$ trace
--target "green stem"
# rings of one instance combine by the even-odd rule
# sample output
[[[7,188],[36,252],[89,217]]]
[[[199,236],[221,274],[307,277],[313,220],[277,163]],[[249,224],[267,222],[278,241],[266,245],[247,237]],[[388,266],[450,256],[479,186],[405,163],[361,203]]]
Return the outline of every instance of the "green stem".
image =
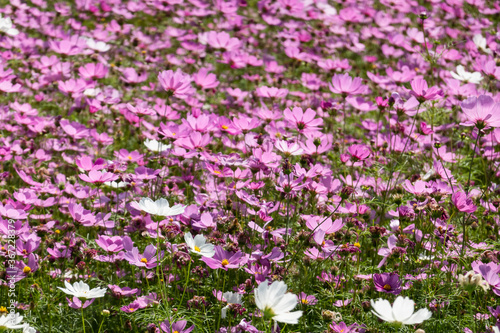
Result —
[[[471,175],[472,167],[475,156],[475,152],[479,139],[481,135],[481,130],[479,130],[477,136],[473,150],[471,156],[472,156],[471,161],[471,163],[469,169],[466,191],[467,196],[469,192]]]
[[[81,310],[82,323],[83,327],[83,333],[86,333],[85,326],[85,324],[83,312],[83,303],[82,301]]]
[[[179,308],[181,304],[182,304],[183,300],[187,287],[189,279],[190,274],[191,260],[191,258],[189,261],[187,275],[185,283],[183,292],[180,303],[179,304]]]

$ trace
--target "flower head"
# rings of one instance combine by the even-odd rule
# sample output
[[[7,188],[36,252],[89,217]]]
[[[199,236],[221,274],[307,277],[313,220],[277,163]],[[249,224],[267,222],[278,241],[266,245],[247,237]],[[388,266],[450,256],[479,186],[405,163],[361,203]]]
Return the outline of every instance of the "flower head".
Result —
[[[376,290],[381,292],[390,293],[396,295],[400,294],[402,289],[398,274],[394,273],[383,273],[381,274],[374,274],[373,279]]]
[[[76,282],[72,285],[69,282],[65,281],[65,288],[57,287],[61,290],[68,295],[72,295],[80,299],[90,299],[104,297],[106,292],[106,288],[98,288],[90,289],[88,284],[82,281]]]
[[[178,215],[184,213],[185,206],[178,204],[171,207],[170,206],[167,200],[162,198],[156,201],[149,198],[142,198],[139,203],[135,202],[135,204],[139,209],[148,213],[152,215],[165,216],[173,216]]]
[[[476,72],[470,73],[471,72],[466,72],[463,66],[461,65],[460,65],[456,67],[456,73],[454,72],[450,72],[451,75],[454,79],[471,83],[478,84],[483,78],[480,72]]]
[[[265,319],[271,319],[277,322],[281,322],[291,324],[297,324],[299,319],[302,315],[302,311],[289,312],[298,304],[298,299],[296,295],[290,293],[286,293],[287,287],[285,283],[281,281],[274,281],[270,286],[268,281],[266,280],[259,285],[254,291],[256,305],[263,313]]]
[[[214,245],[207,243],[205,238],[202,234],[197,235],[193,238],[190,232],[189,232],[184,235],[185,242],[188,246],[191,253],[195,253],[201,255],[201,256],[210,258],[214,256],[215,252]]]
[[[433,315],[428,309],[421,309],[414,313],[414,301],[406,297],[398,296],[395,301],[392,307],[389,301],[381,299],[374,301],[370,301],[373,308],[372,313],[383,320],[392,323],[400,323],[406,325],[410,325],[419,324],[428,319]]]
[[[486,95],[482,95],[478,97],[471,97],[465,100],[461,103],[461,107],[464,114],[468,121],[460,124],[466,126],[475,126],[479,129],[483,129],[487,127],[500,127],[500,103],[495,103],[492,97]]]

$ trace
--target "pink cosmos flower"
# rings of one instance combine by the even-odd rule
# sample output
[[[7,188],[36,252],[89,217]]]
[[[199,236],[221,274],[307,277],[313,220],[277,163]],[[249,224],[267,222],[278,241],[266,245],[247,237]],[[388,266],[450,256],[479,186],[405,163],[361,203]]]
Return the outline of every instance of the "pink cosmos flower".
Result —
[[[302,108],[298,107],[294,107],[291,111],[288,107],[284,112],[285,119],[301,133],[305,132],[318,131],[323,124],[323,119],[319,118],[315,118],[316,112],[309,107],[304,114]]]
[[[118,175],[102,170],[102,171],[95,170],[93,169],[87,174],[89,175],[83,174],[79,174],[79,178],[86,182],[94,184],[101,184],[105,182],[109,182],[118,179]]]
[[[139,74],[137,72],[134,68],[126,68],[122,70],[123,77],[120,77],[124,82],[133,84],[134,83],[140,83],[146,81],[148,77],[148,73],[146,72]]]
[[[99,235],[97,240],[96,238],[96,244],[103,249],[108,252],[117,252],[121,251],[124,247],[123,246],[123,240],[121,236],[111,236],[113,237],[107,236]]]
[[[455,192],[452,196],[452,201],[453,203],[459,211],[469,213],[473,213],[475,212],[477,208],[474,204],[471,198],[468,198],[466,194],[461,192]]]
[[[403,186],[406,191],[417,196],[423,196],[427,194],[429,194],[433,192],[433,188],[427,188],[427,182],[419,180],[416,181],[414,185],[408,180],[406,180],[404,185]]]
[[[94,79],[103,78],[107,76],[109,68],[104,65],[105,64],[99,63],[89,63],[79,68],[79,73],[83,79]]]
[[[335,74],[332,79],[332,81],[329,85],[330,91],[337,94],[346,95],[352,95],[363,94],[367,87],[364,85],[362,85],[362,79],[358,77],[352,78],[347,74]]]
[[[471,97],[462,102],[461,105],[462,110],[467,119],[465,123],[461,123],[461,125],[468,126],[475,126],[479,129],[482,129],[486,127],[500,127],[500,103],[495,103],[492,97],[486,95],[482,95],[478,97]]]
[[[217,79],[216,75],[212,73],[209,73],[209,69],[207,68],[202,68],[195,74],[193,74],[193,78],[196,84],[200,86],[201,86],[202,89],[210,89],[215,88],[219,85],[219,81]]]
[[[71,300],[68,298],[66,298],[70,307],[76,309],[86,308],[92,304],[95,300],[95,298],[88,300],[83,303],[82,302],[79,298],[75,297],[74,296],[72,300]]]
[[[171,70],[163,71],[158,75],[158,79],[163,89],[172,95],[180,99],[184,99],[193,94],[193,89],[191,85],[191,79],[189,75],[184,73],[179,69],[175,73]]]
[[[13,92],[17,92],[21,91],[21,85],[19,84],[11,84],[13,83],[9,80],[5,80],[0,82],[0,91],[11,93]]]
[[[442,97],[444,92],[436,86],[429,88],[427,83],[425,79],[420,78],[416,78],[411,81],[411,86],[412,90],[408,92],[415,97],[420,102],[428,100],[434,100]]]
[[[241,43],[238,38],[232,38],[227,32],[221,31],[223,32],[210,31],[207,35],[207,43],[212,47],[218,49],[223,49],[227,51],[231,51],[235,50],[239,48]]]
[[[257,96],[261,97],[270,98],[282,98],[286,97],[288,93],[288,89],[281,89],[274,87],[261,86],[256,89],[256,92]]]

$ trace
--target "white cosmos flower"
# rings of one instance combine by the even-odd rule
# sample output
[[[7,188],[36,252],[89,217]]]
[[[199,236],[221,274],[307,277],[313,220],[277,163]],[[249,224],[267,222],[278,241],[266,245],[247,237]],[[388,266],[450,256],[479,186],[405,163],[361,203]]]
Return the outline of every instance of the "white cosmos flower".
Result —
[[[23,333],[36,333],[37,331],[36,329],[32,327],[28,324],[24,324],[23,331]]]
[[[215,252],[214,245],[206,242],[206,240],[204,236],[200,234],[196,235],[193,240],[193,238],[190,232],[186,232],[184,236],[185,241],[188,246],[191,253],[195,253],[200,255],[206,257],[210,258],[214,256]]]
[[[19,34],[19,31],[13,27],[13,25],[11,19],[8,17],[3,18],[1,14],[0,15],[0,31],[6,33],[7,35],[14,36]]]
[[[484,38],[481,34],[477,34],[473,36],[473,41],[477,48],[484,51],[485,53],[489,54],[492,52],[491,50],[487,48],[487,41],[485,37]]]
[[[96,51],[103,52],[105,52],[109,50],[110,48],[111,47],[107,44],[101,41],[96,42],[96,41],[92,39],[88,39],[87,42],[87,47]]]
[[[243,295],[232,292],[226,292],[221,296],[227,301],[227,305],[221,309],[221,318],[226,318],[227,314],[227,310],[230,306],[232,304],[237,304],[241,305],[243,304],[242,300],[242,296]]]
[[[122,188],[127,186],[128,184],[127,182],[119,181],[121,182],[112,181],[110,182],[104,182],[104,184],[113,188]]]
[[[166,199],[162,198],[156,201],[149,198],[141,198],[140,202],[136,203],[139,208],[140,209],[152,215],[165,216],[173,216],[178,215],[184,213],[186,207],[180,204],[175,205],[171,207]]]
[[[259,285],[254,291],[256,305],[263,313],[265,319],[271,319],[277,322],[292,324],[297,324],[299,319],[302,315],[302,311],[289,312],[298,304],[298,299],[296,295],[290,293],[286,293],[287,287],[285,283],[281,281],[274,281],[270,286],[268,281],[266,280]]]
[[[101,93],[101,89],[99,88],[87,88],[89,89],[85,89],[83,93],[84,95],[90,97],[94,97]]]
[[[71,295],[80,299],[90,299],[99,298],[104,296],[106,292],[106,288],[98,288],[90,289],[88,284],[82,281],[76,282],[72,285],[65,280],[65,288],[57,287],[61,290],[66,294]]]
[[[493,326],[492,328],[494,333],[500,333],[500,329],[496,326]]]
[[[8,314],[0,316],[0,331],[2,331],[8,329],[20,329],[24,328],[25,324],[21,324],[23,318],[24,317],[17,313],[13,313],[15,314]]]
[[[370,301],[373,308],[372,313],[384,321],[404,324],[407,325],[419,324],[428,319],[433,315],[428,309],[421,309],[414,313],[414,301],[406,297],[398,296],[395,301],[393,307],[387,300],[379,299],[376,301]]]
[[[162,144],[162,143],[156,140],[152,140],[146,139],[144,143],[145,146],[150,150],[154,152],[161,152],[166,151],[166,150],[171,148],[171,145],[166,144]]]
[[[466,81],[470,83],[478,84],[483,78],[480,72],[476,72],[470,73],[472,72],[466,72],[463,66],[461,65],[460,65],[456,67],[456,73],[454,72],[450,72],[451,76],[455,79],[461,81]]]

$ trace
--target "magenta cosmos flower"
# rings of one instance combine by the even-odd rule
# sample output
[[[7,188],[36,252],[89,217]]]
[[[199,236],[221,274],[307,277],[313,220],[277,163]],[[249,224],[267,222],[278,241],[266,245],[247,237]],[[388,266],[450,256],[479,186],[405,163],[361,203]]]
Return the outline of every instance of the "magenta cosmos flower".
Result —
[[[466,126],[475,126],[479,129],[482,129],[486,127],[500,127],[500,103],[495,103],[492,97],[484,95],[477,97],[471,97],[465,100],[461,103],[461,107],[463,112],[467,119],[467,121],[460,124]]]
[[[183,99],[193,94],[193,89],[191,85],[191,79],[189,75],[185,74],[179,69],[175,73],[171,70],[163,71],[158,75],[158,79],[160,83],[164,90],[170,93],[174,96],[178,98]]]
[[[475,212],[477,208],[474,204],[472,200],[473,199],[468,198],[466,194],[461,192],[457,192],[452,195],[452,201],[453,203],[460,212],[473,213]]]
[[[399,280],[399,275],[396,273],[384,273],[380,274],[374,274],[373,279],[374,285],[376,290],[381,292],[390,293],[396,295],[400,294],[402,290],[401,284]]]
[[[332,79],[332,81],[329,85],[330,91],[337,94],[348,95],[353,95],[362,94],[366,91],[366,86],[362,84],[362,79],[358,77],[352,78],[347,74],[335,74]]]
[[[223,250],[223,248],[219,246],[215,246],[215,254],[212,258],[204,257],[203,256],[201,260],[205,262],[209,267],[213,269],[217,269],[221,268],[227,271],[229,267],[230,268],[239,268],[240,264],[242,264],[245,262],[241,258],[244,254],[240,251],[234,253]]]

